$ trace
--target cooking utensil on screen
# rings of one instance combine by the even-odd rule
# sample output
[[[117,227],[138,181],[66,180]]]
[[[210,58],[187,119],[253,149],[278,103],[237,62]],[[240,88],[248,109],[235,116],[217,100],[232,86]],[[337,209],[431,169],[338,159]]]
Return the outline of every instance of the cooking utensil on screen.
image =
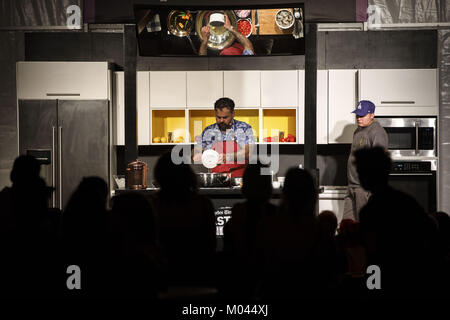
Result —
[[[256,35],[259,35],[260,24],[259,23],[259,17],[258,10],[255,10],[255,23]]]
[[[233,43],[235,39],[234,35],[230,32],[222,25],[215,26],[210,24],[210,19],[213,14],[226,14],[228,17],[233,28],[237,29],[237,20],[235,14],[232,10],[216,11],[209,11],[201,11],[197,14],[195,24],[195,29],[197,34],[201,41],[203,40],[203,36],[201,30],[203,26],[208,26],[210,30],[210,35],[207,43],[207,47],[214,50],[221,50],[227,47]]]
[[[190,33],[194,26],[194,20],[193,16],[190,11],[172,10],[169,14],[167,20],[167,24],[169,32],[174,35],[178,37],[186,37],[191,45],[193,51],[197,56],[197,50],[190,37]]]
[[[217,13],[213,13],[210,15],[209,22],[210,26],[217,27],[219,27],[224,26],[225,22],[225,18],[224,14],[220,12],[215,12]]]
[[[303,18],[302,13],[302,9],[300,8],[294,8],[294,21],[295,19],[294,26],[294,30],[293,35],[295,39],[297,39],[303,37],[303,27],[302,20]]]

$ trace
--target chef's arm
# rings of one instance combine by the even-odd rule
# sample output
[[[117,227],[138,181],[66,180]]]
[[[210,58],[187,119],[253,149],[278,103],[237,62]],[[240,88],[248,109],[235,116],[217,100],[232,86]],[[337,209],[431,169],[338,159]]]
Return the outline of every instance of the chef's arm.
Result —
[[[210,35],[210,31],[209,27],[205,26],[201,29],[202,36],[202,40],[201,45],[199,49],[199,55],[202,56],[206,56],[207,54],[207,48],[208,40]]]
[[[254,52],[253,44],[252,44],[250,40],[232,27],[230,27],[229,31],[235,36],[239,43],[243,46],[244,50],[246,49],[252,52]]]
[[[250,154],[252,153],[253,149],[256,146],[253,144],[246,144],[244,147],[234,152],[227,153],[226,156],[226,161],[229,162],[235,162],[242,159],[249,160]]]
[[[244,50],[246,49],[252,51],[250,52],[254,52],[253,44],[252,44],[250,40],[235,29],[234,28],[231,24],[231,23],[227,15],[225,15],[225,23],[224,27],[230,31],[236,38],[239,43],[243,46]]]
[[[207,54],[207,46],[208,40],[203,40],[199,49],[199,55],[202,56],[206,56]]]
[[[196,147],[194,146],[191,153],[193,162],[196,163],[196,162],[200,162],[202,158],[202,154],[204,150],[203,148]]]

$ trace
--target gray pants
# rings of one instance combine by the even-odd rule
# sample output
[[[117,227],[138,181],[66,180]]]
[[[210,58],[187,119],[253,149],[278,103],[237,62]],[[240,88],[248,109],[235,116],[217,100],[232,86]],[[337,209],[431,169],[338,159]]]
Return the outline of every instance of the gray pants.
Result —
[[[344,200],[344,208],[343,219],[351,219],[359,221],[359,213],[362,207],[364,207],[368,200],[371,194],[367,191],[360,187],[348,187],[348,191],[347,195]]]

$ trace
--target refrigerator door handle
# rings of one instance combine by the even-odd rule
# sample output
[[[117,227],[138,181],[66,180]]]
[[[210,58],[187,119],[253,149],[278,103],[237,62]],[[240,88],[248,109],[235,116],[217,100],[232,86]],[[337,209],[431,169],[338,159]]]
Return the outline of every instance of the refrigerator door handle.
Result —
[[[58,162],[59,166],[59,206],[60,210],[64,209],[62,207],[62,128],[60,125],[58,128],[58,150],[59,158]]]
[[[55,153],[56,149],[57,149],[55,144],[56,128],[55,126],[52,126],[52,148],[51,152],[52,152],[51,158],[52,156],[51,162],[52,160],[52,183],[53,187],[57,185],[56,182],[56,166],[55,157],[56,159]],[[53,191],[52,194],[52,203],[53,207],[56,207],[56,191]]]

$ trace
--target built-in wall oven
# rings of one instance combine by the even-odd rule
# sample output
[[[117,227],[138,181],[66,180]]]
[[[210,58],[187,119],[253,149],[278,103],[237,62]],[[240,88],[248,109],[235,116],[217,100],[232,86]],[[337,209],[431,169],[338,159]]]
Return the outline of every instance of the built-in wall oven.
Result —
[[[388,135],[389,143],[389,149],[390,153],[393,158],[406,156],[437,157],[436,138],[437,129],[436,125],[437,121],[436,117],[377,117],[376,119],[385,129]]]
[[[437,209],[437,185],[436,180],[437,160],[402,160],[394,159],[392,169],[389,178],[389,184],[396,189],[404,192],[414,197],[423,208],[429,213],[435,212]]]

